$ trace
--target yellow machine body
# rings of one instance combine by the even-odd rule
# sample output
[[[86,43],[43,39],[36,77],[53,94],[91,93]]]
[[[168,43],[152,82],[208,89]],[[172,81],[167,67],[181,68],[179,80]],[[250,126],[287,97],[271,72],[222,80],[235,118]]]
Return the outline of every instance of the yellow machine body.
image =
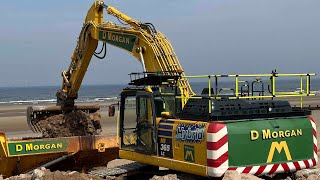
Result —
[[[181,142],[177,141],[176,136],[170,136],[158,135],[159,143],[156,145],[161,146],[166,146],[170,145],[167,141],[172,141],[172,147],[163,147],[163,149],[170,148],[173,154],[166,157],[160,155],[158,156],[147,155],[142,153],[120,149],[119,154],[120,158],[133,160],[139,162],[151,165],[163,167],[202,176],[207,176],[207,156],[207,152],[206,136],[201,142],[193,143]],[[178,125],[181,124],[195,125],[195,124],[199,125],[203,127],[203,132],[207,132],[207,123],[194,121],[182,120],[174,120],[175,123],[160,123],[161,119],[163,122],[164,118],[156,118],[158,128],[159,124],[168,126],[172,126],[171,130],[159,128],[157,131],[175,132]],[[189,146],[193,149],[184,149]]]
[[[89,168],[99,166],[105,166],[110,161],[118,158],[118,151],[117,136],[110,137],[98,136],[83,136],[56,138],[21,139],[7,140],[5,133],[0,133],[0,144],[1,142],[0,151],[0,172],[3,176],[8,177],[22,173],[25,173],[39,167],[45,166],[46,164],[59,159],[63,162],[62,166],[60,163],[60,168],[72,169],[80,171],[84,168]]]

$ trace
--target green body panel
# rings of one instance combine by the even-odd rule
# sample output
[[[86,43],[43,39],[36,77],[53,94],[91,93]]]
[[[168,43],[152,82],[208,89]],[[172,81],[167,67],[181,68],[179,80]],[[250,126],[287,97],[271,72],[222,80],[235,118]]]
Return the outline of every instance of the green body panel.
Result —
[[[239,166],[249,166],[267,164],[276,164],[291,161],[296,161],[309,159],[313,158],[313,140],[312,127],[308,117],[289,117],[291,118],[266,119],[226,123],[228,132],[229,165],[230,167]]]
[[[105,31],[99,31],[99,40],[113,45],[124,49],[129,51],[132,52],[134,45],[136,41],[136,36],[124,34],[118,33],[109,32]]]
[[[48,153],[65,151],[68,145],[68,141],[66,140],[57,140],[55,141],[51,140],[53,141],[39,141],[23,142],[25,141],[17,142],[9,142],[8,145],[9,156],[25,155],[43,153]]]

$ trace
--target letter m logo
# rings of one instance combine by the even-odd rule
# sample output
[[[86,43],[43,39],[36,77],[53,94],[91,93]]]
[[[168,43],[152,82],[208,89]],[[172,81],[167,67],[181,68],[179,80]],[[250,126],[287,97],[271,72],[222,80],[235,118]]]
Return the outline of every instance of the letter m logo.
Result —
[[[184,157],[185,161],[194,162],[195,162],[195,161],[194,147],[193,146],[185,145],[184,146]]]
[[[275,149],[277,149],[278,153],[281,153],[282,149],[284,149],[285,154],[288,161],[291,160],[292,160],[290,152],[287,144],[286,141],[281,141],[280,143],[276,142],[272,142],[269,153],[267,160],[267,164],[268,163],[272,162],[274,154]]]

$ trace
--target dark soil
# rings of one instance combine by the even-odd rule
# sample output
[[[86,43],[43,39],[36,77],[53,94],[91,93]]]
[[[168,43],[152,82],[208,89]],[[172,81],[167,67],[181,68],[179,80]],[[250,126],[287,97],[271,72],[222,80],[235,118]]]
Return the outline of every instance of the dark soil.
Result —
[[[93,176],[81,173],[74,171],[69,171],[65,172],[61,171],[57,171],[51,172],[50,170],[43,168],[40,170],[37,169],[32,172],[32,174],[22,174],[18,176],[13,176],[9,178],[6,178],[6,180],[103,180],[103,179],[97,176]]]
[[[42,130],[43,137],[47,138],[64,137],[77,136],[96,135],[100,134],[102,130],[100,122],[101,118],[100,114],[96,112],[94,113],[89,114],[82,111],[75,111],[69,113],[61,114],[52,116],[44,120],[41,120],[39,123]]]

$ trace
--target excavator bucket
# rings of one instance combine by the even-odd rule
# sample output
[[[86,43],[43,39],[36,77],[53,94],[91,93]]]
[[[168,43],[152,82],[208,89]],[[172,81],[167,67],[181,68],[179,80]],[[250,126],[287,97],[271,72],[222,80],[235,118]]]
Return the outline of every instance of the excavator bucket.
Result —
[[[98,105],[76,105],[71,107],[53,106],[29,106],[27,109],[27,122],[31,130],[36,133],[41,133],[42,131],[39,122],[48,118],[55,115],[69,113],[69,112],[78,111],[82,111],[86,113],[93,113],[97,112],[100,108],[100,106]]]

